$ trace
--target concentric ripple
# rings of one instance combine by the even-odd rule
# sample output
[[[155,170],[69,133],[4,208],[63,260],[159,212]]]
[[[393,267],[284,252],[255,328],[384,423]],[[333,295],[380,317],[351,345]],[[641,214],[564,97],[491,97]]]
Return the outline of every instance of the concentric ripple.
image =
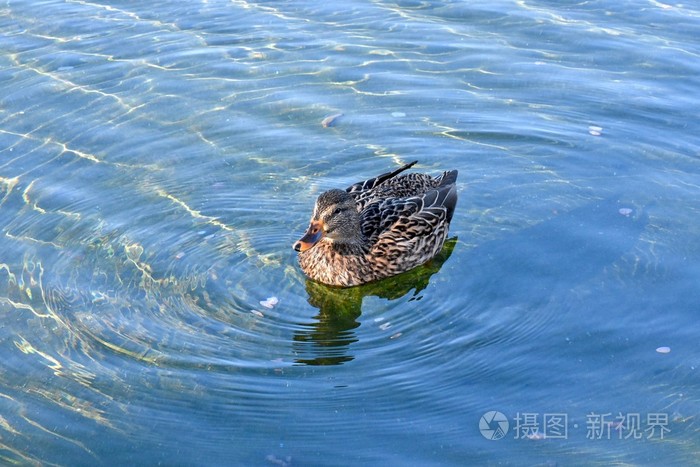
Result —
[[[342,3],[225,1],[155,2],[76,0],[37,2],[19,0],[0,4],[0,353],[0,463],[38,465],[131,464],[350,465],[570,463],[573,455],[602,464],[664,462],[681,465],[697,458],[697,374],[698,180],[697,139],[698,13],[691,4],[655,2],[508,2],[346,1]],[[316,195],[418,158],[423,172],[459,169],[459,205],[442,255],[408,274],[353,289],[334,289],[305,280],[291,246],[306,227]],[[568,440],[506,439],[494,443],[477,432],[480,416],[495,409],[504,413],[569,411],[572,431]],[[589,440],[585,414],[595,412],[671,413],[669,440]]]

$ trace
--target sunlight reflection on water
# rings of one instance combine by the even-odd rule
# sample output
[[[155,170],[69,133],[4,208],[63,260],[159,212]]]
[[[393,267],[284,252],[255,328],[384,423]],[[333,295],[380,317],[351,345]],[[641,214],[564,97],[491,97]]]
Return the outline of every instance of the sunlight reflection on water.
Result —
[[[413,2],[330,5],[302,2],[275,5],[246,2],[45,2],[41,8],[23,1],[0,5],[0,81],[0,303],[3,370],[0,374],[0,457],[6,461],[32,464],[133,463],[428,463],[565,462],[582,453],[595,462],[688,462],[695,454],[692,389],[697,384],[694,324],[698,267],[697,122],[686,118],[698,106],[697,80],[697,12],[684,5],[598,2],[565,6],[539,2],[452,3]],[[344,186],[417,158],[422,172],[460,169],[460,204],[451,228],[452,241],[437,260],[400,277],[354,289],[331,289],[305,280],[290,245],[305,228],[315,197],[325,189]],[[567,442],[528,445],[484,440],[477,430],[480,415],[496,408],[507,414],[568,410],[579,421],[590,411],[674,412],[669,439],[662,443],[593,443],[575,431]]]

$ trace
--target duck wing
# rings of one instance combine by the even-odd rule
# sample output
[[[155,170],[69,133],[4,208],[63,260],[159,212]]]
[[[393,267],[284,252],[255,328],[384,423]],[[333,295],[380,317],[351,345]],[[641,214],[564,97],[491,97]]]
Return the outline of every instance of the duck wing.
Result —
[[[447,171],[437,177],[433,177],[427,174],[417,173],[401,174],[407,169],[413,166],[417,160],[401,167],[395,171],[386,173],[379,176],[350,186],[346,190],[355,200],[358,212],[362,212],[365,208],[374,202],[392,198],[405,198],[422,195],[435,188],[456,182],[457,171]]]
[[[370,190],[379,185],[392,178],[415,165],[419,161],[414,161],[405,165],[394,171],[385,173],[373,178],[360,182],[355,183],[346,189],[347,193],[356,194]]]
[[[404,253],[409,254],[417,253],[434,244],[442,245],[455,209],[457,200],[456,181],[457,171],[446,172],[436,179],[440,184],[420,195],[403,198],[392,198],[375,201],[368,205],[361,214],[362,232],[374,255],[398,257]]]

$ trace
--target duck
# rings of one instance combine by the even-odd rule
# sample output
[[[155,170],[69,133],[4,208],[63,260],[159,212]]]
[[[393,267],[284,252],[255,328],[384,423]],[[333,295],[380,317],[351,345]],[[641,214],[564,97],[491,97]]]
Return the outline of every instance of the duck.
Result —
[[[304,234],[293,246],[302,270],[311,280],[332,286],[352,287],[396,275],[426,263],[440,252],[446,239],[457,201],[457,170],[448,170],[436,176],[420,173],[404,173],[419,161],[413,161],[397,169],[354,184],[344,189],[331,189],[320,194],[315,203],[309,227]]]

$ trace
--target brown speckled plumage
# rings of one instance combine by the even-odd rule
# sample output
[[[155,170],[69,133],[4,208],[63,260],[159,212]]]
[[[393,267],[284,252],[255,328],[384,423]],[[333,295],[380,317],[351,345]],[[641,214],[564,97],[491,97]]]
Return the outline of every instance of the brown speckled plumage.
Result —
[[[417,162],[413,162],[396,170],[353,185],[344,190],[330,190],[320,195],[315,206],[309,230],[293,247],[299,252],[299,261],[302,269],[311,279],[331,285],[348,287],[387,277],[407,271],[433,258],[443,246],[457,201],[456,182],[457,170],[447,171],[436,177],[416,173],[399,175]]]

